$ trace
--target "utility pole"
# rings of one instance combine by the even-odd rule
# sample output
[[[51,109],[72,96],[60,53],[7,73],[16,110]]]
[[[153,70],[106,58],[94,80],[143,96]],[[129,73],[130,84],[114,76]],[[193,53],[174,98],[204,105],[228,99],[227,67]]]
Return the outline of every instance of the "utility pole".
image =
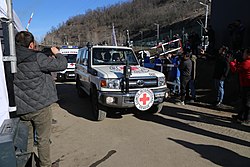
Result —
[[[129,30],[126,30],[127,36],[127,44],[129,48],[130,46],[130,41]]]
[[[208,15],[208,11],[209,9],[208,4],[202,3],[204,2],[199,2],[200,4],[206,7],[205,16],[205,23],[204,28],[205,32],[207,29]],[[206,50],[207,49],[206,46],[206,38],[204,34],[203,38],[204,42],[204,49]]]
[[[160,35],[160,31],[159,33],[160,29],[160,25],[156,23],[153,24],[157,26],[157,43],[158,45]]]
[[[209,6],[206,4],[202,2],[199,2],[200,4],[206,7],[205,18],[205,23],[204,27],[206,30],[207,26],[208,18],[208,14]]]
[[[143,35],[143,31],[140,31],[141,37],[141,49],[142,51],[142,47]]]

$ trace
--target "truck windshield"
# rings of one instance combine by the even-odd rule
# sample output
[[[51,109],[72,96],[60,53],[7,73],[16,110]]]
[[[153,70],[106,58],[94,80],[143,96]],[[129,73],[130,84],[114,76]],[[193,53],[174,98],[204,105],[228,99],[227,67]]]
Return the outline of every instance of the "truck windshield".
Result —
[[[126,61],[128,61],[130,65],[138,65],[138,62],[132,50],[128,49],[123,49],[105,48],[93,48],[92,57],[93,66],[94,65],[122,65],[126,64]]]
[[[69,64],[70,63],[75,63],[76,62],[76,58],[77,54],[62,54],[67,58]]]

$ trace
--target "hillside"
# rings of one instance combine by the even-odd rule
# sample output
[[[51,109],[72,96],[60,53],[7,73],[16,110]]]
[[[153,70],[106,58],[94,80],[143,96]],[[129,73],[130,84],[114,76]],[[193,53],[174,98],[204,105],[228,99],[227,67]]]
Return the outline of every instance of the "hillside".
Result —
[[[127,34],[127,30],[129,30],[130,40],[139,40],[149,38],[156,39],[156,24],[159,24],[160,32],[160,39],[165,39],[164,34],[169,32],[172,29],[182,32],[183,27],[186,31],[194,26],[198,27],[197,18],[204,18],[205,12],[204,6],[200,5],[198,0],[129,0],[126,2],[106,7],[98,8],[94,10],[90,10],[84,14],[75,16],[71,18],[64,23],[62,23],[57,27],[53,27],[49,33],[45,36],[44,44],[55,44],[59,45],[63,44],[80,45],[85,45],[86,42],[101,43],[105,41],[109,44],[111,43],[112,24],[116,25],[115,26],[116,35],[118,44],[122,44],[126,43]],[[179,24],[180,22],[184,22],[183,24]]]

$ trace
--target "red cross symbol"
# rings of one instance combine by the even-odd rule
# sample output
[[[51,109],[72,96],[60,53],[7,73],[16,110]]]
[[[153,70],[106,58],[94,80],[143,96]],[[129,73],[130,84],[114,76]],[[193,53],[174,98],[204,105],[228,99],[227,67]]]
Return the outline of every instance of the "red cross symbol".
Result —
[[[72,66],[74,66],[74,63],[69,64]]]
[[[146,102],[150,100],[149,96],[148,98],[147,95],[148,94],[144,93],[142,98],[138,99],[143,102],[143,105],[146,105]]]

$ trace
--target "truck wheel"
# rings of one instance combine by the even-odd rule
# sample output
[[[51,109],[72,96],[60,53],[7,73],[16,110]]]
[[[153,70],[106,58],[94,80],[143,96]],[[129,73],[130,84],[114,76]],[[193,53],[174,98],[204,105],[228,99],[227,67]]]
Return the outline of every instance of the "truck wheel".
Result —
[[[76,80],[76,85],[77,93],[80,98],[86,97],[86,94],[81,87],[80,84],[79,80]]]
[[[148,108],[148,112],[153,113],[158,113],[162,110],[163,106],[163,103],[159,103],[161,104],[153,105],[149,110]]]
[[[100,104],[98,102],[98,98],[97,91],[94,87],[92,90],[91,88],[91,102],[92,112],[95,120],[100,121],[104,120],[106,117],[106,112],[100,109]]]

